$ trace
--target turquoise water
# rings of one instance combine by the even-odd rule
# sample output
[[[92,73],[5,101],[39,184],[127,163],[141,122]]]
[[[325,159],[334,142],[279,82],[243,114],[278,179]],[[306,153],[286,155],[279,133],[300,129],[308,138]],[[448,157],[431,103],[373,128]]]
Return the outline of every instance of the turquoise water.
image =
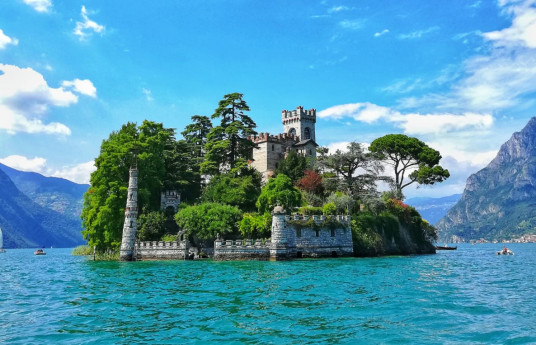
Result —
[[[514,256],[496,256],[495,251],[501,249],[501,244],[460,245],[457,251],[439,252],[435,255],[404,257],[327,259],[323,260],[298,260],[290,262],[223,262],[201,261],[149,262],[120,263],[116,262],[93,262],[81,257],[72,257],[68,249],[47,249],[47,256],[34,256],[31,250],[12,250],[0,255],[0,343],[15,344],[200,344],[204,343],[265,344],[453,344],[468,343],[517,344],[536,343],[536,244],[517,244],[507,245],[516,252]]]

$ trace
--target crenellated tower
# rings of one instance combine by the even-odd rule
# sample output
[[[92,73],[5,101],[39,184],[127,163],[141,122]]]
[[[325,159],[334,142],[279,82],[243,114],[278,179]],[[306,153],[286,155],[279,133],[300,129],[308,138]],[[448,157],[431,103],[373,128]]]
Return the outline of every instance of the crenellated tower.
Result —
[[[316,142],[315,133],[316,113],[316,109],[304,110],[303,106],[298,106],[296,110],[288,111],[290,110],[282,110],[282,121],[284,128],[284,133],[292,135],[298,136],[300,141],[311,139]]]
[[[134,164],[129,170],[129,179],[127,199],[125,211],[125,217],[122,235],[122,240],[120,250],[120,261],[132,261],[137,232],[137,222],[138,208],[137,203],[138,181],[138,174],[136,152],[134,152]]]

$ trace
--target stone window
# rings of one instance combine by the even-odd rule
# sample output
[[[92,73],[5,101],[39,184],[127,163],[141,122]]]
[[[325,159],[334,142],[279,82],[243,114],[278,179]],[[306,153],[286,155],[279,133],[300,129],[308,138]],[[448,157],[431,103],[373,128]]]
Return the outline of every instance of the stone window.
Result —
[[[274,151],[275,150],[274,146],[272,143],[271,150]]]
[[[310,130],[307,126],[304,130],[304,136],[303,140],[311,139],[311,135]]]
[[[278,163],[275,163],[275,168],[278,169]]]
[[[296,229],[296,236],[300,238],[301,236],[302,238],[302,234],[301,229]]]
[[[289,131],[289,135],[294,136],[296,135],[296,130],[295,128],[291,128]]]
[[[315,237],[319,237],[319,233],[320,231],[319,230],[315,230]]]
[[[335,237],[335,230],[333,229],[331,229],[331,237]]]

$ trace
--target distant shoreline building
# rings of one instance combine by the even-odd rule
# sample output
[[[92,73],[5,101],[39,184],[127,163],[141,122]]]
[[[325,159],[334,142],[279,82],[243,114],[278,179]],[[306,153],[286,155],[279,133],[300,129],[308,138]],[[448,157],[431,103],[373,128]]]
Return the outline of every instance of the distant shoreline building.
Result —
[[[250,165],[258,170],[262,175],[265,181],[272,176],[274,172],[278,167],[281,160],[292,150],[306,157],[310,157],[313,162],[316,158],[316,147],[318,147],[316,140],[316,131],[315,127],[316,121],[316,109],[304,110],[303,106],[299,106],[293,111],[285,110],[282,111],[282,121],[284,133],[273,135],[266,133],[260,133],[256,136],[251,136],[247,138],[258,145],[253,151],[253,160]]]

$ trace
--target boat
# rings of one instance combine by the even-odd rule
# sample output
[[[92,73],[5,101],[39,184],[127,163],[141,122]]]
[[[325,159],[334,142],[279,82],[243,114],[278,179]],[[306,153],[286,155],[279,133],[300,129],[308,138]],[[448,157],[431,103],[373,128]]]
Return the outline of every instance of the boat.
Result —
[[[497,255],[514,255],[514,252],[511,250],[505,247],[501,250],[496,252]]]
[[[34,253],[34,255],[46,255],[46,251],[45,253],[43,249],[37,249]]]
[[[444,246],[435,246],[436,250],[457,250],[457,246],[451,247],[445,244]]]
[[[4,248],[3,250],[3,235],[1,227],[0,229],[0,253],[4,253],[6,252]]]

